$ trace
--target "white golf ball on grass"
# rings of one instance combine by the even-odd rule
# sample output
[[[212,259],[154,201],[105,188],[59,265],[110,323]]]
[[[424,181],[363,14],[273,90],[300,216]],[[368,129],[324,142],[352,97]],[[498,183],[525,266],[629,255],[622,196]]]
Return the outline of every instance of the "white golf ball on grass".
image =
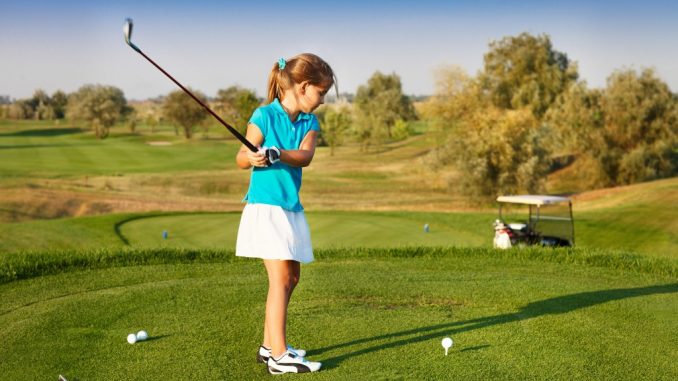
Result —
[[[136,334],[132,333],[127,336],[127,341],[129,344],[133,344],[136,343],[137,339],[137,338]]]
[[[144,341],[148,339],[148,335],[146,331],[144,330],[140,330],[136,335],[136,340],[139,341]]]

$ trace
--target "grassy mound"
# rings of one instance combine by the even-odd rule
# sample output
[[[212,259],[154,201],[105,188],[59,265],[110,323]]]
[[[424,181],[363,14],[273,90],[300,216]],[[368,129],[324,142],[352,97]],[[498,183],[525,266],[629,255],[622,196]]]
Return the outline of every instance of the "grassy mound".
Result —
[[[383,250],[367,248],[319,250],[316,262],[302,267],[302,280],[290,304],[288,336],[290,342],[308,350],[308,358],[323,362],[323,371],[310,377],[321,380],[370,379],[491,379],[548,379],[673,380],[678,374],[678,365],[674,360],[678,345],[671,333],[678,329],[675,312],[678,307],[678,280],[674,268],[647,266],[646,258],[626,261],[622,255],[604,252],[534,250],[499,252],[487,249],[424,248]],[[164,249],[160,250],[109,250],[1,256],[3,274],[11,273],[0,286],[0,373],[6,379],[51,379],[62,373],[69,379],[163,380],[168,379],[257,379],[268,377],[264,367],[254,361],[254,352],[260,343],[266,290],[266,275],[259,260],[236,259],[230,251]],[[146,329],[152,339],[133,345],[126,344],[126,334]],[[452,337],[456,344],[446,358],[439,341],[444,337]]]

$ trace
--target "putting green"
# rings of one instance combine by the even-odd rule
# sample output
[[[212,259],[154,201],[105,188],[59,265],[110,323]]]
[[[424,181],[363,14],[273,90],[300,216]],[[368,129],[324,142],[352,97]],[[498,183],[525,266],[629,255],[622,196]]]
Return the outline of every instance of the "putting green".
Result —
[[[387,247],[410,246],[490,246],[493,233],[491,227],[492,216],[484,214],[425,213],[387,212],[380,213],[362,212],[311,212],[306,214],[309,224],[314,247]],[[223,213],[219,214],[199,214],[163,215],[139,218],[120,224],[119,230],[121,235],[133,247],[229,248],[234,248],[240,219],[240,213]],[[424,224],[429,224],[429,232],[424,231]],[[163,231],[168,232],[168,239],[163,239]]]
[[[289,342],[309,350],[308,358],[323,362],[325,368],[313,379],[550,379],[671,380],[678,376],[678,342],[672,332],[677,332],[678,284],[675,278],[585,266],[541,262],[456,249],[439,255],[402,258],[381,255],[371,258],[344,256],[325,258],[302,268],[302,279],[289,308]],[[236,260],[232,262],[152,265],[69,272],[0,284],[0,373],[6,379],[55,379],[59,373],[70,379],[164,380],[169,379],[255,379],[266,377],[265,368],[255,362],[254,353],[260,342],[266,287],[264,268],[258,260]],[[126,344],[126,334],[146,329],[152,339],[133,345]],[[446,335],[456,342],[447,358],[440,343]]]

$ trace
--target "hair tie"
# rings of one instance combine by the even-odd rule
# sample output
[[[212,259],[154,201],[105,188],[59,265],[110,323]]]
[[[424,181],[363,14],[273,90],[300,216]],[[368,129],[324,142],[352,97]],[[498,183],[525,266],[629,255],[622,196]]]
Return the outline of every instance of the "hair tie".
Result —
[[[280,58],[278,61],[278,64],[279,70],[284,70],[286,66],[286,60],[284,58]]]

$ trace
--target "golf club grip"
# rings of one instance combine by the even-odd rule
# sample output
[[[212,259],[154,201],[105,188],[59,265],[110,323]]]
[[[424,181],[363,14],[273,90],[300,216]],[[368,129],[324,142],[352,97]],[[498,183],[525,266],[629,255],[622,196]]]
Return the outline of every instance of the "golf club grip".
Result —
[[[251,143],[241,134],[226,122],[199,99],[190,91],[175,79],[161,67],[139,49],[135,49],[145,58],[163,73],[190,96],[205,109],[223,125],[239,140],[253,152],[258,152],[258,149]]]

